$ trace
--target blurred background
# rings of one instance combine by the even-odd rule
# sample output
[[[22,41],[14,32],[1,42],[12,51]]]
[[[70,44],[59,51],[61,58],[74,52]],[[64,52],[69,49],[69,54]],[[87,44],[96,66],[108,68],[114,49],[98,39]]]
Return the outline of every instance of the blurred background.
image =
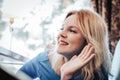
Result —
[[[10,67],[16,71],[26,62],[38,54],[46,49],[51,49],[51,47],[54,47],[51,44],[55,45],[54,44],[56,40],[56,37],[58,33],[63,21],[66,14],[67,13],[71,10],[78,10],[82,8],[85,8],[92,9],[99,13],[106,21],[108,26],[109,34],[109,40],[111,53],[114,55],[114,50],[117,43],[120,38],[120,0],[0,0],[0,67],[2,66],[6,66]]]

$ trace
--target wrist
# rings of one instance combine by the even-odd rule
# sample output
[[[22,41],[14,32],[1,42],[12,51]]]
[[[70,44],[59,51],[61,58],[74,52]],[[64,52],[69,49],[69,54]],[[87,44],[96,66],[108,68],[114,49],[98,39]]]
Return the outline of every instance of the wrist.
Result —
[[[63,69],[59,70],[61,71],[61,80],[70,80],[72,76],[72,74],[71,74],[65,70]]]

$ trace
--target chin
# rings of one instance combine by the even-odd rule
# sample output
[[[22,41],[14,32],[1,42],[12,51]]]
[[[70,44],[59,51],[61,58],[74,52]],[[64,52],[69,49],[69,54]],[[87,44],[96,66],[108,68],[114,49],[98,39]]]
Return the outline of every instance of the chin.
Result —
[[[65,54],[66,52],[61,50],[57,50],[57,53],[60,54]]]
[[[59,50],[57,50],[57,53],[61,55],[65,56],[70,54],[70,52],[63,51]]]
[[[57,53],[62,54],[63,54],[65,53],[59,50],[57,50]]]

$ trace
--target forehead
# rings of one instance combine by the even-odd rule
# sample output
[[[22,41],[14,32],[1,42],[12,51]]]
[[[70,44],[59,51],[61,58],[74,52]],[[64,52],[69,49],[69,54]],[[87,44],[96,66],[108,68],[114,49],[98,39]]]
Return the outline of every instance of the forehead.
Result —
[[[64,24],[62,25],[69,26],[76,26],[77,27],[78,26],[78,22],[77,15],[73,14],[74,15],[71,15],[65,19]]]

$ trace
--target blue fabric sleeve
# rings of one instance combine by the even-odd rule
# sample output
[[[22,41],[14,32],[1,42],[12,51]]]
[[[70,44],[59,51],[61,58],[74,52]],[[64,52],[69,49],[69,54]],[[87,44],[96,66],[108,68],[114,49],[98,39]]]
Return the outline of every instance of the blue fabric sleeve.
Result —
[[[33,64],[33,60],[30,61],[25,64],[25,65],[20,68],[20,70],[32,78],[36,78],[36,76],[35,72],[36,74],[35,69]]]

